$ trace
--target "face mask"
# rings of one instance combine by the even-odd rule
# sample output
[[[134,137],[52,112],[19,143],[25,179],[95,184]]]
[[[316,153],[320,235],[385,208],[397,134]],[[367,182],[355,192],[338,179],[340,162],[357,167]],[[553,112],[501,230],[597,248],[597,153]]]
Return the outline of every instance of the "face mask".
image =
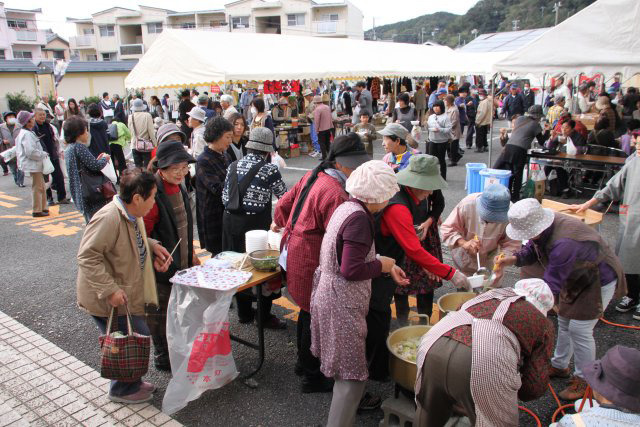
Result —
[[[479,95],[479,99],[482,100],[486,99],[486,97],[481,95],[480,97]]]
[[[8,124],[13,125],[16,123],[16,119],[14,118],[8,118],[7,121]]]
[[[251,113],[253,116],[257,115],[258,112],[257,109],[258,108],[252,107],[250,111],[251,111]]]

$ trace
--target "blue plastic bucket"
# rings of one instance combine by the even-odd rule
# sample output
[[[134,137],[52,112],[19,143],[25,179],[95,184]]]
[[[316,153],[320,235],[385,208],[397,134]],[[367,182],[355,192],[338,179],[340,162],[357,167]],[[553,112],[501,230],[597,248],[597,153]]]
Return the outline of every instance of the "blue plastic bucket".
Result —
[[[481,183],[481,179],[479,173],[482,170],[487,168],[487,165],[484,163],[466,163],[466,182],[465,187],[467,191],[467,194],[476,193],[482,191]]]
[[[509,180],[511,176],[511,171],[494,169],[486,168],[488,169],[481,170],[479,173],[481,180],[481,192],[488,186],[495,183],[500,183],[509,189]]]

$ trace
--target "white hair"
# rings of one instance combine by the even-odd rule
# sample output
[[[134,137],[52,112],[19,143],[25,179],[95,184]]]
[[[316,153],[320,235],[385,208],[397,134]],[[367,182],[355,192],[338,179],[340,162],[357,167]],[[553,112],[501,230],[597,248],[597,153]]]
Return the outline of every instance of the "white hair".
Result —
[[[226,102],[230,104],[233,104],[234,99],[231,95],[225,94],[220,97],[220,102]]]

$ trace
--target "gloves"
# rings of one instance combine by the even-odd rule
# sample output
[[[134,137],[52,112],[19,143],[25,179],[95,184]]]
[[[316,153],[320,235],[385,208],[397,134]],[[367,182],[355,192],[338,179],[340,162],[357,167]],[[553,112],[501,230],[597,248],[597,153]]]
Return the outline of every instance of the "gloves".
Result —
[[[461,289],[461,288],[467,291],[471,291],[471,285],[467,278],[464,274],[457,270],[451,279],[451,282],[453,282],[457,289]]]

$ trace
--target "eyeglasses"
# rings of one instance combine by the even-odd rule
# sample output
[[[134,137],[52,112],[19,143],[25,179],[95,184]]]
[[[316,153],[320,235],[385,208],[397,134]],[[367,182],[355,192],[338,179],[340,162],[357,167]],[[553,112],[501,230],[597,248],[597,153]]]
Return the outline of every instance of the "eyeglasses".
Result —
[[[175,174],[181,173],[179,174],[184,174],[188,173],[189,169],[188,164],[184,166],[177,166],[173,165],[167,168],[167,172]]]

